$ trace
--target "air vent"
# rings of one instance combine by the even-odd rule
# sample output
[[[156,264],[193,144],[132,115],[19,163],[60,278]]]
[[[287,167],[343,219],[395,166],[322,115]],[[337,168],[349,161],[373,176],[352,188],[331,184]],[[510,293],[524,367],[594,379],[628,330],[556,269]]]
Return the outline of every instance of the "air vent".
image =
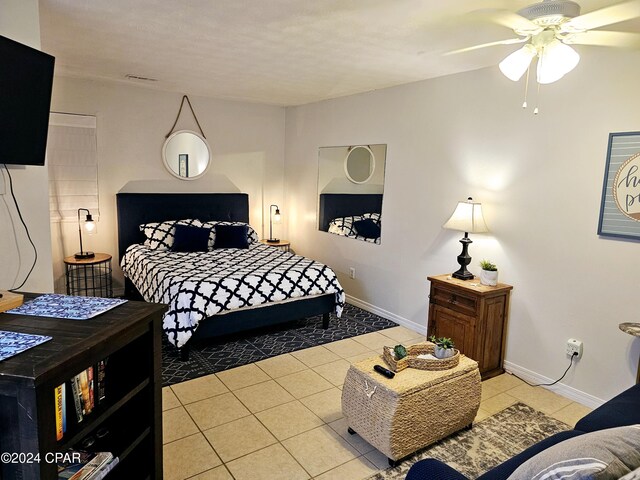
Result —
[[[132,80],[142,81],[149,82],[154,82],[158,81],[157,79],[148,77],[131,74],[127,74],[126,73],[125,78]]]

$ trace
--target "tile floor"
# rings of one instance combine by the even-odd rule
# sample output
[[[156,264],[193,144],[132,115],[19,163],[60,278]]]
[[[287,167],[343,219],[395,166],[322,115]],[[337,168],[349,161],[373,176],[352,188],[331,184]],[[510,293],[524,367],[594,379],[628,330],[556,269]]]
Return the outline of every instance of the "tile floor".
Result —
[[[423,337],[402,326],[388,329],[286,354],[167,387],[163,392],[164,479],[169,480],[299,480],[309,479],[328,480],[359,480],[387,467],[387,459],[357,435],[349,436],[341,410],[341,388],[349,364],[380,353],[381,346],[399,343],[409,344],[424,341]],[[542,388],[530,387],[515,377],[506,374],[483,382],[482,401],[476,420],[481,420],[518,401],[522,402],[571,425],[588,412],[587,408]]]

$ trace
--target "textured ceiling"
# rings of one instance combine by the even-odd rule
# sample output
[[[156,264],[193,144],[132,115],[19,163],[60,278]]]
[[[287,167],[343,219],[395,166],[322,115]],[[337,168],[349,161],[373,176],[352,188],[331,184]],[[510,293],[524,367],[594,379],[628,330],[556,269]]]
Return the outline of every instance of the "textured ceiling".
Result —
[[[443,52],[476,44],[515,37],[506,27],[481,22],[468,12],[483,8],[504,8],[514,11],[531,3],[526,0],[155,0],[40,0],[42,49],[56,56],[56,73],[66,76],[105,79],[189,94],[277,105],[298,105],[495,65],[517,47],[501,46],[443,57]],[[598,0],[580,1],[583,13],[618,2]],[[126,79],[127,74],[158,79],[154,82]]]

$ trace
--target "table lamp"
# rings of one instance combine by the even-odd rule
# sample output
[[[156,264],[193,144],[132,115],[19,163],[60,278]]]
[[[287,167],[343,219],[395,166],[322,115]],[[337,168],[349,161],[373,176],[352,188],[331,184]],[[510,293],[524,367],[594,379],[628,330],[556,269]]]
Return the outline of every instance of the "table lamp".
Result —
[[[468,238],[468,233],[479,233],[488,232],[489,230],[484,220],[482,211],[481,204],[477,202],[473,202],[472,198],[468,197],[467,201],[458,202],[457,206],[449,219],[443,226],[443,228],[465,232],[464,236],[460,241],[462,244],[462,253],[456,258],[461,268],[452,274],[453,277],[463,280],[469,280],[474,278],[474,275],[465,268],[471,263],[471,258],[468,253],[468,245],[473,242]]]
[[[80,251],[73,256],[77,259],[86,259],[95,257],[94,252],[88,251],[83,251],[82,234],[83,228],[88,235],[95,234],[96,232],[96,224],[89,210],[84,208],[78,208],[78,224],[80,247]],[[86,212],[86,215],[84,221],[81,220],[80,212],[82,211]]]
[[[269,243],[278,243],[280,240],[276,238],[273,238],[272,231],[272,227],[273,221],[279,222],[280,220],[280,211],[278,206],[276,205],[270,205],[270,232],[269,239],[267,239],[268,244]],[[275,213],[272,217],[273,207],[275,207]]]

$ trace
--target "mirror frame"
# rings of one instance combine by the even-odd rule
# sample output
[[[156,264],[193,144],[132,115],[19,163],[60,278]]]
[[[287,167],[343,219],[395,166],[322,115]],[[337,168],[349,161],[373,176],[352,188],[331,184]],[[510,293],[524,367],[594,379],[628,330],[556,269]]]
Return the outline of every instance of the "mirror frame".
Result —
[[[366,183],[371,180],[375,172],[376,164],[375,156],[372,150],[368,146],[362,145],[358,145],[352,147],[348,152],[345,158],[344,163],[344,171],[347,179],[353,183],[358,184],[362,184]],[[360,148],[364,149],[368,151],[370,156],[370,172],[368,177],[362,181],[358,181],[352,178],[348,170],[348,161],[351,154],[355,151]]]
[[[211,149],[209,144],[207,140],[200,134],[194,131],[188,130],[180,130],[171,134],[165,141],[162,148],[162,158],[166,169],[174,176],[182,180],[194,180],[202,177],[206,173],[210,166],[212,158],[211,157]],[[182,133],[189,133],[194,135],[202,140],[206,146],[209,158],[208,159],[207,164],[203,171],[199,174],[194,176],[185,177],[181,176],[172,169],[169,164],[167,158],[166,150],[169,143],[174,137]]]

